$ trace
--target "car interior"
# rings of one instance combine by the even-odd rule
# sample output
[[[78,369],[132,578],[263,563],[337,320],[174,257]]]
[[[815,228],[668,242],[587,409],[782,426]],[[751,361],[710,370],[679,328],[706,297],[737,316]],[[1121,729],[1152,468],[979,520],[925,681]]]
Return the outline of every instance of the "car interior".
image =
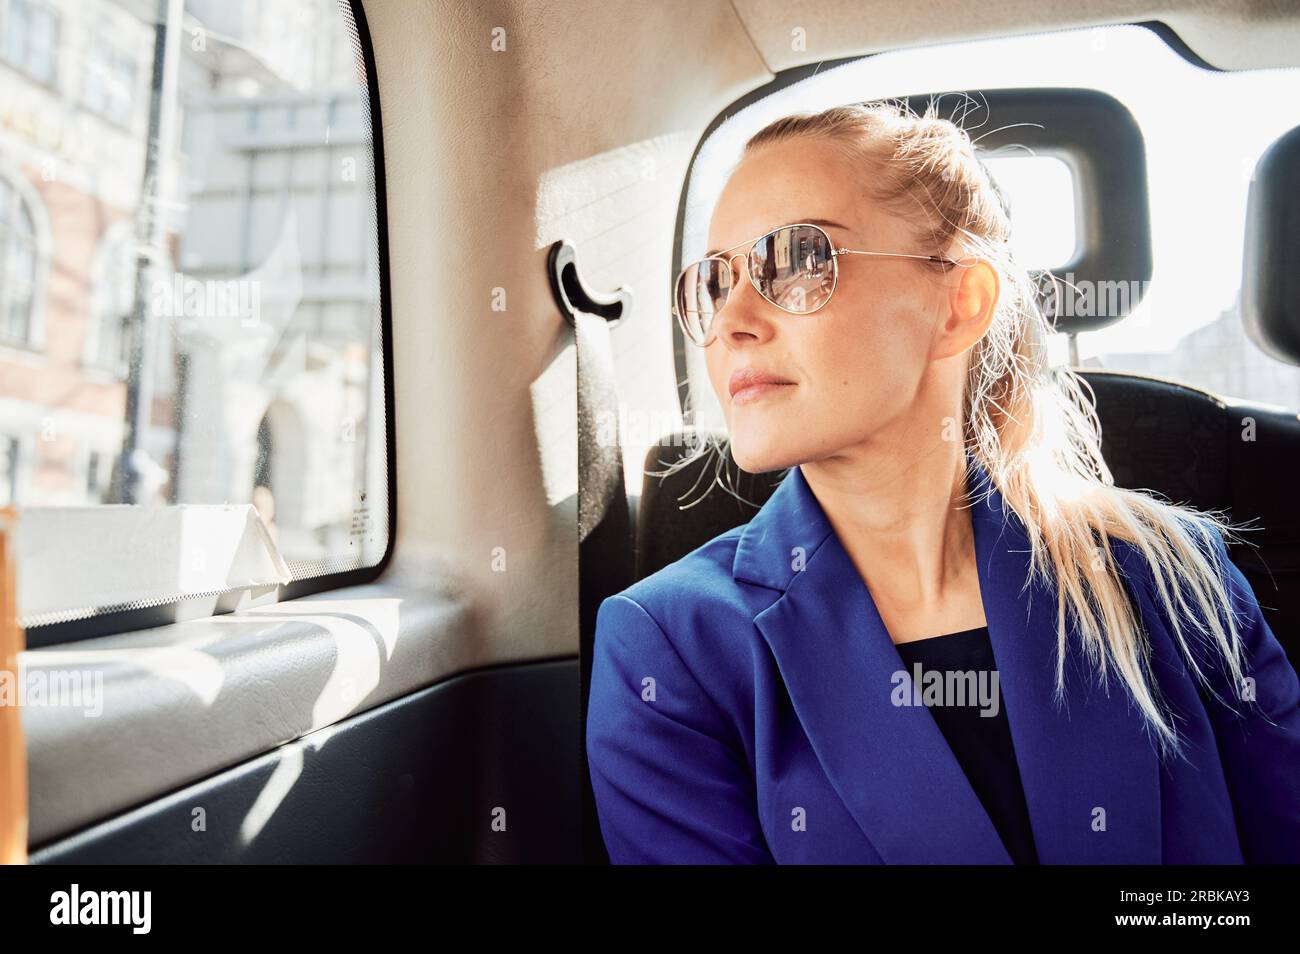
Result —
[[[1013,213],[1042,225],[1025,233],[1037,267],[1069,281],[1043,285],[1060,357],[1091,386],[1114,483],[1227,515],[1249,542],[1229,548],[1294,665],[1300,669],[1300,518],[1289,468],[1300,456],[1300,5],[1269,2],[951,2],[942,11],[870,0],[496,0],[265,0],[222,4],[197,0],[1,0],[0,243],[30,252],[32,279],[6,274],[0,309],[27,308],[22,344],[0,327],[0,440],[23,667],[52,683],[79,673],[95,688],[93,708],[27,704],[22,717],[29,864],[297,863],[607,864],[582,741],[599,604],[753,516],[782,476],[742,472],[730,457],[707,381],[671,313],[672,278],[702,247],[711,206],[742,139],[782,112],[881,98],[949,104],[974,128]],[[108,280],[98,248],[114,228],[136,231],[130,271],[118,344],[82,340]],[[141,323],[145,259],[174,278],[161,319]],[[75,73],[84,43],[121,34],[106,56],[104,92]],[[53,133],[41,124],[55,103],[78,122]],[[1135,289],[1098,305],[1078,288]],[[220,331],[218,291],[240,301]],[[327,45],[294,49],[287,24]],[[699,435],[712,433],[720,450],[693,454]],[[113,369],[84,357],[118,347]],[[171,142],[154,169],[146,141]],[[319,174],[305,159],[326,149]]]

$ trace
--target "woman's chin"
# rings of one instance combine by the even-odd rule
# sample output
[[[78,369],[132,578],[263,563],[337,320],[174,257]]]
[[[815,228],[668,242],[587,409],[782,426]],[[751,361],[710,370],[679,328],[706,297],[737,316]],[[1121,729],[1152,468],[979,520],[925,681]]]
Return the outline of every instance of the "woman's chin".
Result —
[[[731,444],[731,454],[737,466],[743,471],[754,474],[760,474],[780,470],[793,465],[788,447],[777,447],[773,446],[757,447],[744,440],[738,441],[733,438]]]

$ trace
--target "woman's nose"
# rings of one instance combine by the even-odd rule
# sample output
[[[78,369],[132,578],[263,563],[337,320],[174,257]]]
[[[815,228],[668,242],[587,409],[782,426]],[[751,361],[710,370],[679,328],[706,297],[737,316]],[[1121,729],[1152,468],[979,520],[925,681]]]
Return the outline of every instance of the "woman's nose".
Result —
[[[768,303],[758,292],[748,271],[746,256],[737,255],[728,260],[732,270],[732,284],[724,306],[714,317],[713,332],[720,338],[727,338],[737,334],[748,334],[761,338],[771,333],[771,321],[764,308]]]

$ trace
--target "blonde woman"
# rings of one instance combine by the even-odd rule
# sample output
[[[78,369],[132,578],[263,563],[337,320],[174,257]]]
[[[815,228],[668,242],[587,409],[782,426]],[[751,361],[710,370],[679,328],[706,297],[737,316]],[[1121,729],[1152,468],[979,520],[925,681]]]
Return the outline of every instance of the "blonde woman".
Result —
[[[737,465],[754,474],[791,468],[759,514],[600,606],[586,738],[601,831],[613,863],[1239,863],[1300,861],[1300,682],[1221,539],[1231,529],[1213,516],[1114,486],[1099,451],[1098,423],[1076,375],[1047,363],[1047,327],[1028,276],[1008,255],[1009,221],[965,131],[946,119],[878,103],[783,118],[751,137],[711,216],[709,254],[679,276],[675,310],[690,341],[703,348]]]

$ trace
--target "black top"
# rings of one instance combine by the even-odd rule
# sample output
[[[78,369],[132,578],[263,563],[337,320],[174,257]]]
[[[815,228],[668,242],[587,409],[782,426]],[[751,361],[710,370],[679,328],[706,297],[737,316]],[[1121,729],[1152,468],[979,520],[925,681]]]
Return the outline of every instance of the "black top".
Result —
[[[977,684],[989,688],[964,704],[952,699],[945,705],[926,705],[990,817],[1015,864],[1038,864],[1036,850],[1005,708],[1000,702],[1000,687],[995,715],[981,715],[995,708],[987,702],[993,685],[987,676],[976,676]],[[921,670],[994,672],[996,665],[987,626],[975,629],[895,645],[910,675],[915,675],[914,665],[920,663]],[[917,687],[924,691],[924,682]]]

